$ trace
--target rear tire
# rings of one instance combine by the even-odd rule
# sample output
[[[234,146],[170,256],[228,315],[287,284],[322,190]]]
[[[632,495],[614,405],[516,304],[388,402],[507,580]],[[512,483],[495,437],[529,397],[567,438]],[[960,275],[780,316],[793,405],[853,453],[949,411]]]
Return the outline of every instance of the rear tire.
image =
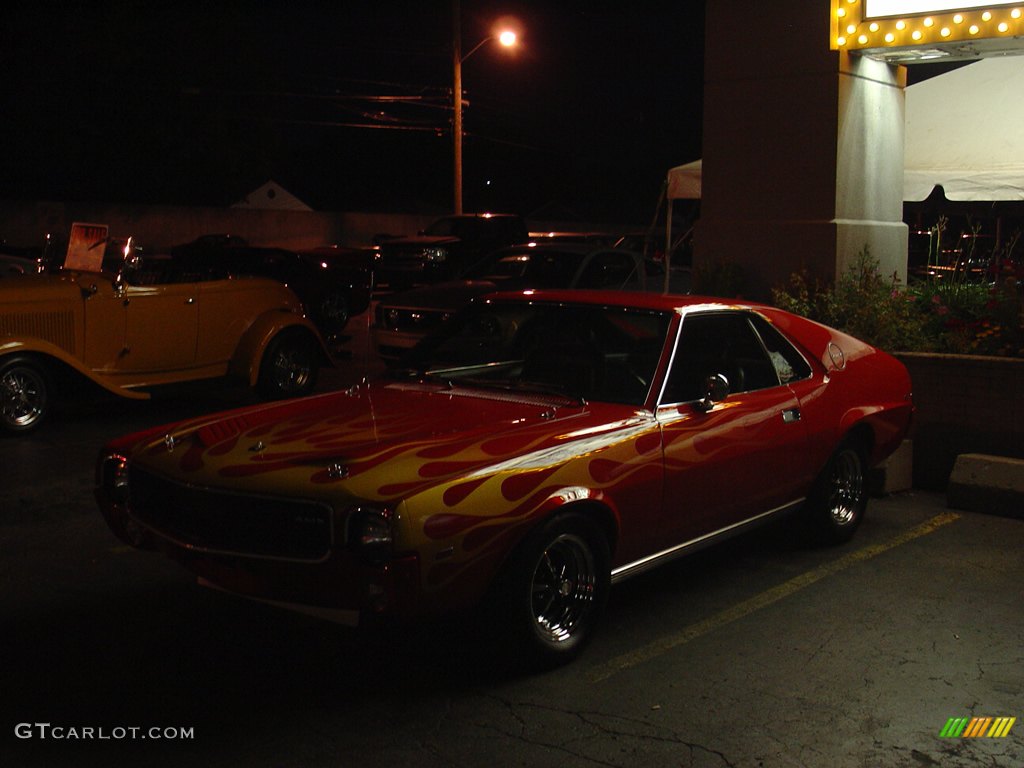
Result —
[[[29,432],[39,427],[50,412],[50,388],[49,380],[44,369],[30,358],[17,357],[0,363],[0,427],[4,432],[21,434]]]
[[[805,517],[815,541],[826,544],[839,544],[850,540],[863,520],[868,500],[868,481],[866,449],[859,441],[847,440],[839,446],[819,476],[805,507]]]
[[[256,389],[259,395],[267,399],[279,399],[303,396],[310,393],[315,385],[319,367],[319,352],[315,339],[304,331],[284,330],[271,340],[262,358]]]

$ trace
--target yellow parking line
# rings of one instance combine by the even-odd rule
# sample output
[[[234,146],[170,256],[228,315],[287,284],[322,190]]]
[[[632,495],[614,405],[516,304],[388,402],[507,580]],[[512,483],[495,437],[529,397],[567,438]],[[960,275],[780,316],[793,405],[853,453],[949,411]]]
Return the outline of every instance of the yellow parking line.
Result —
[[[673,634],[614,658],[590,671],[587,676],[591,682],[600,682],[608,679],[619,672],[639,665],[734,621],[744,617],[795,593],[829,576],[877,556],[889,550],[928,534],[960,518],[957,513],[942,513],[886,542],[869,546],[807,572]]]

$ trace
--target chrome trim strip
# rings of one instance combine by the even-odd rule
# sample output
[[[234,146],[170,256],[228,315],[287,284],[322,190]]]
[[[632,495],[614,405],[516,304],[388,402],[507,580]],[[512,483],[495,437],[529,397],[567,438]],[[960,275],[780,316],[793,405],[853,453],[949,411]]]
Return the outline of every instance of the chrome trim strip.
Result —
[[[630,577],[646,572],[663,563],[713,543],[718,540],[736,534],[770,517],[793,509],[804,503],[805,498],[799,499],[691,540],[653,554],[611,570],[611,583],[616,584]]]

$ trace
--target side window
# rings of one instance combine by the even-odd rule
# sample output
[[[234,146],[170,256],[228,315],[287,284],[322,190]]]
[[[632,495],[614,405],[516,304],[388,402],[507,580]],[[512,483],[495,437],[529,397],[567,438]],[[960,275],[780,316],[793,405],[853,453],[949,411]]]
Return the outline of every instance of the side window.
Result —
[[[594,255],[588,262],[579,278],[576,288],[617,288],[621,286],[632,276],[635,269],[635,264],[633,259],[630,255],[620,252],[607,251]]]
[[[745,313],[724,312],[690,315],[684,319],[673,362],[662,401],[667,403],[696,401],[706,395],[706,383],[709,377],[719,373],[728,380],[730,393],[744,392],[780,386],[780,379],[765,348]]]
[[[771,360],[782,383],[787,383],[804,379],[810,377],[812,372],[811,367],[804,358],[788,340],[771,324],[762,317],[755,315],[752,319],[756,329],[769,353]]]

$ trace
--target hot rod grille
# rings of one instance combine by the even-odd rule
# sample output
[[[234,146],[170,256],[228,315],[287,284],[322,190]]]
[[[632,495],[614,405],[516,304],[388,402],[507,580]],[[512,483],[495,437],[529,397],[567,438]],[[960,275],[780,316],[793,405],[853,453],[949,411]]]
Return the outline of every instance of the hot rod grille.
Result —
[[[29,336],[47,341],[73,354],[75,353],[74,318],[72,311],[58,311],[54,312],[36,312],[0,314],[0,333],[7,333],[24,336]]]
[[[249,556],[314,561],[326,559],[331,547],[331,509],[326,505],[306,501],[239,494],[179,483],[132,466],[129,476],[129,508],[133,516],[148,527],[178,542],[200,550]]]

